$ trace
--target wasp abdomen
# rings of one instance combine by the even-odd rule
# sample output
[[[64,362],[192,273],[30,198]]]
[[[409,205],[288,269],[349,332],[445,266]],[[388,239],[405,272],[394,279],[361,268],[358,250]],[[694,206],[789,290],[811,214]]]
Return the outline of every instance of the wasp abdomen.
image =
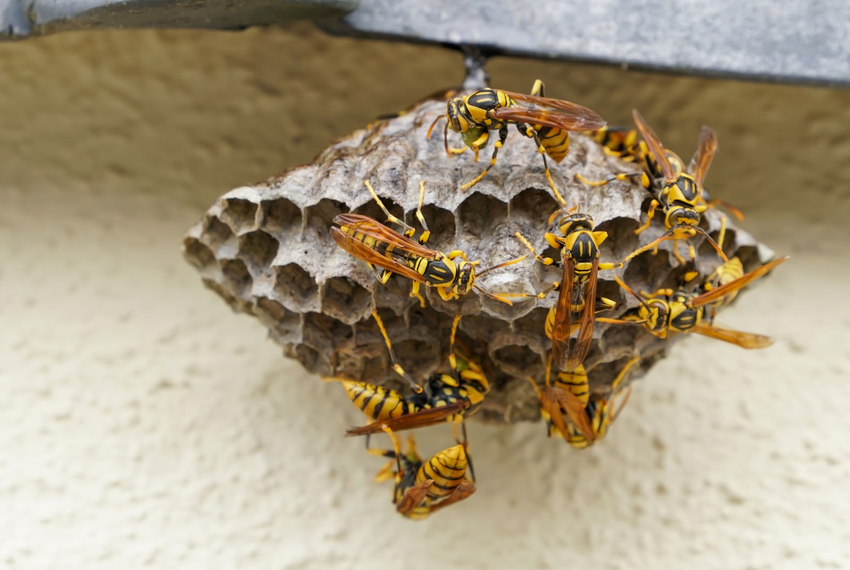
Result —
[[[343,385],[350,400],[366,415],[375,421],[398,417],[415,412],[416,408],[405,400],[398,392],[364,382],[352,381],[344,381]]]

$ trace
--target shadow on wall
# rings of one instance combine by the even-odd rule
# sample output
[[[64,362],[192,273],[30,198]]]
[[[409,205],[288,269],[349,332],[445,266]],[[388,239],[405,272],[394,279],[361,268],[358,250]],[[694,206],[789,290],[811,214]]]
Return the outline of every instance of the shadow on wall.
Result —
[[[219,194],[244,183],[264,179],[283,169],[309,161],[333,139],[355,129],[379,115],[404,108],[418,98],[462,81],[461,56],[436,48],[329,37],[302,23],[283,29],[254,29],[242,32],[154,31],[120,31],[64,34],[0,46],[0,74],[4,87],[0,102],[6,136],[0,139],[0,172],[15,185],[45,184],[126,187],[175,195],[203,209]],[[629,124],[631,108],[638,107],[666,144],[686,158],[695,150],[700,124],[709,123],[718,131],[721,150],[707,182],[710,189],[747,211],[783,209],[794,200],[796,211],[806,217],[824,216],[824,212],[847,211],[842,189],[850,180],[850,91],[677,77],[585,65],[497,58],[488,65],[494,84],[509,90],[527,91],[537,77],[545,80],[548,94],[589,105],[614,124]]]

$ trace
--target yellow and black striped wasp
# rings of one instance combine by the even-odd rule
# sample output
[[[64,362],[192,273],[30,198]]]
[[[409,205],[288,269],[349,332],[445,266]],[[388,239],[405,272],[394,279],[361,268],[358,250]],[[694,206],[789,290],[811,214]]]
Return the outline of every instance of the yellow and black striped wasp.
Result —
[[[490,163],[481,174],[460,188],[465,190],[477,184],[496,163],[498,153],[506,141],[509,125],[513,124],[522,135],[534,140],[543,159],[546,177],[560,203],[565,203],[553,182],[546,158],[547,153],[558,163],[568,153],[568,131],[590,131],[605,126],[605,121],[591,109],[570,102],[543,97],[543,83],[538,80],[534,83],[533,94],[529,95],[488,88],[479,90],[469,95],[450,99],[447,103],[446,114],[437,118],[428,130],[428,139],[434,126],[443,118],[447,121],[444,131],[445,146],[447,154],[464,152],[465,146],[458,150],[448,148],[448,129],[460,133],[465,145],[473,150],[477,162],[478,152],[488,144],[491,131],[499,131],[499,140],[495,142]]]
[[[459,444],[440,452],[424,462],[418,454],[413,436],[408,437],[407,450],[403,453],[395,435],[390,429],[384,429],[392,441],[394,450],[368,449],[372,454],[392,459],[376,476],[376,482],[394,479],[393,503],[400,514],[414,520],[421,520],[441,509],[457,503],[470,497],[476,490],[474,482],[467,478],[468,457],[465,444]],[[397,470],[392,471],[393,464]]]
[[[721,265],[701,284],[698,289],[700,293],[706,293],[741,278],[744,274],[743,264],[738,257],[734,257],[727,262]],[[716,310],[731,303],[737,295],[738,291],[736,290],[713,302],[705,305],[705,315],[709,323],[712,324],[716,313]]]
[[[626,162],[636,163],[643,171],[636,173],[618,173],[607,179],[596,182],[587,181],[582,175],[577,174],[576,178],[586,184],[593,186],[600,186],[615,180],[625,180],[639,176],[641,184],[649,191],[653,192],[653,183],[664,176],[658,164],[653,158],[645,141],[638,140],[638,130],[633,128],[605,126],[589,134],[591,138],[601,145],[605,154],[616,157]],[[721,206],[727,210],[739,221],[743,221],[744,217],[740,210],[723,200],[709,198],[707,189],[703,186],[699,205],[703,205],[707,208]],[[686,170],[685,166],[677,154],[670,150],[665,148],[665,153],[670,163],[677,172],[682,172]],[[722,250],[726,221],[724,217],[722,227],[717,241],[718,245]],[[695,162],[699,155],[699,151],[694,156],[687,170],[693,172]]]
[[[768,263],[740,277],[701,294],[689,292],[683,288],[677,290],[669,289],[662,289],[652,294],[638,295],[617,277],[614,277],[622,287],[640,302],[637,316],[628,316],[618,320],[598,317],[598,321],[614,324],[640,324],[658,338],[667,338],[668,333],[695,333],[734,344],[747,349],[766,348],[774,342],[770,337],[756,334],[719,328],[705,323],[706,307],[722,302],[729,296],[735,294],[742,288],[787,260],[787,256]]]
[[[615,407],[614,401],[623,391],[622,382],[630,370],[640,359],[636,356],[626,363],[612,383],[612,394],[610,398],[590,394],[587,373],[582,365],[569,372],[559,371],[554,383],[550,385],[552,357],[547,362],[544,388],[540,387],[532,377],[527,378],[532,385],[540,401],[542,417],[547,424],[548,437],[561,437],[574,448],[584,449],[603,438],[612,423],[628,401],[631,391],[631,385]]]
[[[340,227],[331,227],[331,236],[339,246],[353,256],[366,261],[372,268],[379,267],[384,271],[375,273],[381,283],[385,284],[392,274],[396,273],[411,280],[413,284],[410,296],[418,298],[421,306],[425,308],[425,302],[419,290],[421,284],[435,288],[443,300],[449,301],[475,290],[484,295],[510,305],[511,301],[501,296],[492,294],[475,284],[476,280],[490,271],[522,261],[525,256],[477,271],[480,261],[469,262],[463,250],[455,250],[447,254],[425,247],[430,234],[421,211],[424,194],[424,182],[420,182],[420,200],[416,215],[424,229],[417,242],[412,239],[416,230],[391,214],[377,195],[369,182],[365,180],[365,185],[388,218],[388,222],[396,224],[405,230],[402,235],[370,217],[350,213],[337,215],[332,221]]]
[[[351,436],[370,435],[379,433],[386,428],[396,432],[450,422],[456,432],[457,425],[476,412],[490,389],[490,384],[481,366],[465,353],[458,350],[450,361],[454,374],[436,373],[429,377],[425,391],[406,398],[396,391],[363,382],[332,378],[327,379],[341,381],[349,398],[373,422],[368,425],[347,430],[346,435]]]
[[[359,214],[339,214],[332,221],[340,227],[332,227],[330,233],[335,242],[349,254],[366,262],[376,273],[378,280],[384,285],[394,272],[413,281],[410,297],[416,297],[424,308],[425,301],[419,290],[421,284],[435,288],[443,300],[450,301],[474,290],[490,298],[512,305],[511,301],[503,296],[490,293],[476,284],[476,280],[490,271],[522,261],[524,256],[477,271],[480,261],[469,262],[463,250],[455,250],[447,254],[425,247],[430,233],[421,210],[425,192],[424,181],[420,181],[420,197],[416,215],[423,227],[423,231],[417,241],[412,240],[416,230],[391,214],[380,199],[369,181],[364,181],[365,185],[390,222],[402,227],[405,233],[401,234],[373,219]],[[414,391],[421,392],[421,388],[408,376],[396,361],[390,340],[378,314],[373,312],[390,353],[394,370],[408,381]],[[452,336],[453,341],[460,316],[455,318]],[[380,267],[383,271],[379,273],[374,266]],[[455,355],[452,347],[451,358]]]
[[[702,214],[709,206],[704,196],[703,181],[718,149],[717,135],[710,127],[702,126],[698,149],[687,168],[682,160],[673,152],[664,148],[658,137],[637,110],[633,110],[633,117],[644,141],[636,144],[636,139],[629,130],[613,128],[599,131],[595,139],[613,149],[611,155],[630,156],[644,171],[640,173],[642,184],[655,196],[650,204],[645,223],[634,231],[638,235],[648,228],[658,208],[663,212],[667,231],[657,239],[629,255],[623,263],[646,251],[653,250],[663,241],[674,240],[673,255],[683,264],[683,259],[678,250],[678,241],[688,239],[699,233],[703,234],[708,242],[718,253],[724,262],[728,261],[720,246],[699,226]],[[578,175],[579,180],[590,185],[602,185],[614,179],[622,180],[638,174],[620,174],[599,182],[591,182]],[[696,254],[692,244],[688,249],[691,260],[695,259]],[[720,239],[721,245],[725,234],[725,216]]]
[[[614,302],[601,297],[602,307],[598,307],[596,293],[598,271],[621,267],[619,263],[600,263],[599,247],[609,235],[603,231],[594,231],[592,217],[584,213],[566,213],[559,223],[561,237],[547,231],[545,238],[548,244],[560,251],[561,257],[559,262],[551,258],[538,255],[529,241],[519,231],[514,234],[531,252],[539,262],[545,265],[560,265],[564,272],[561,280],[536,296],[543,299],[552,291],[559,291],[557,303],[551,308],[547,317],[545,332],[552,341],[553,356],[560,370],[574,370],[582,364],[590,348],[594,326],[594,316],[597,311],[613,308]],[[570,338],[577,327],[578,333],[576,342],[571,345]],[[549,219],[550,224],[562,210],[558,210]]]

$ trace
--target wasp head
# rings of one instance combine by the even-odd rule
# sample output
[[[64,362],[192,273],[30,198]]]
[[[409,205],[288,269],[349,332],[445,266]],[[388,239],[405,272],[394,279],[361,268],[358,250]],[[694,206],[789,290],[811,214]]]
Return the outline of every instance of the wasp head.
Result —
[[[646,321],[645,327],[652,332],[658,331],[659,332],[665,329],[669,312],[669,307],[667,303],[659,299],[650,299],[641,305],[639,309],[639,314],[641,319]]]
[[[666,215],[665,222],[667,228],[672,228],[678,226],[696,226],[699,224],[701,217],[700,213],[694,208],[689,206],[677,205],[669,210]]]
[[[475,265],[469,262],[463,261],[457,265],[457,279],[455,289],[459,295],[465,295],[470,291],[475,282]]]
[[[466,103],[462,97],[457,97],[449,100],[447,104],[447,109],[446,116],[449,128],[454,131],[460,133],[466,132],[471,126],[469,118],[469,114]]]
[[[559,229],[562,235],[566,236],[570,233],[577,230],[587,230],[589,231],[593,229],[593,220],[590,215],[581,213],[572,213],[562,218],[559,223]]]

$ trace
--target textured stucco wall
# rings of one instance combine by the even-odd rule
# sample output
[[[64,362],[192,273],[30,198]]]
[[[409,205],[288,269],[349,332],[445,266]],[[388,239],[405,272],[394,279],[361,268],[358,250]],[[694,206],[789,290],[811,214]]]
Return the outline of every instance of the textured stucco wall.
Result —
[[[362,420],[337,386],[324,384],[284,359],[255,320],[232,314],[180,257],[180,237],[214,198],[230,188],[311,159],[329,140],[461,78],[460,57],[435,49],[328,38],[302,25],[289,29],[237,33],[181,32],[76,33],[0,46],[0,566],[11,568],[399,568],[572,568],[850,568],[850,370],[847,254],[850,170],[850,92],[669,77],[574,65],[499,59],[490,65],[494,84],[520,91],[542,76],[550,94],[586,103],[613,122],[626,120],[633,105],[639,107],[668,145],[689,157],[702,121],[718,129],[722,149],[708,179],[711,189],[747,212],[746,228],[792,260],[721,319],[728,325],[774,334],[778,343],[770,350],[752,353],[705,339],[689,338],[641,384],[605,442],[582,454],[545,438],[540,423],[505,429],[470,426],[480,490],[468,503],[419,524],[404,522],[391,511],[389,486],[371,482],[382,462],[361,452],[362,442],[341,439],[342,428]],[[422,450],[432,451],[449,437],[447,427],[420,436]]]

